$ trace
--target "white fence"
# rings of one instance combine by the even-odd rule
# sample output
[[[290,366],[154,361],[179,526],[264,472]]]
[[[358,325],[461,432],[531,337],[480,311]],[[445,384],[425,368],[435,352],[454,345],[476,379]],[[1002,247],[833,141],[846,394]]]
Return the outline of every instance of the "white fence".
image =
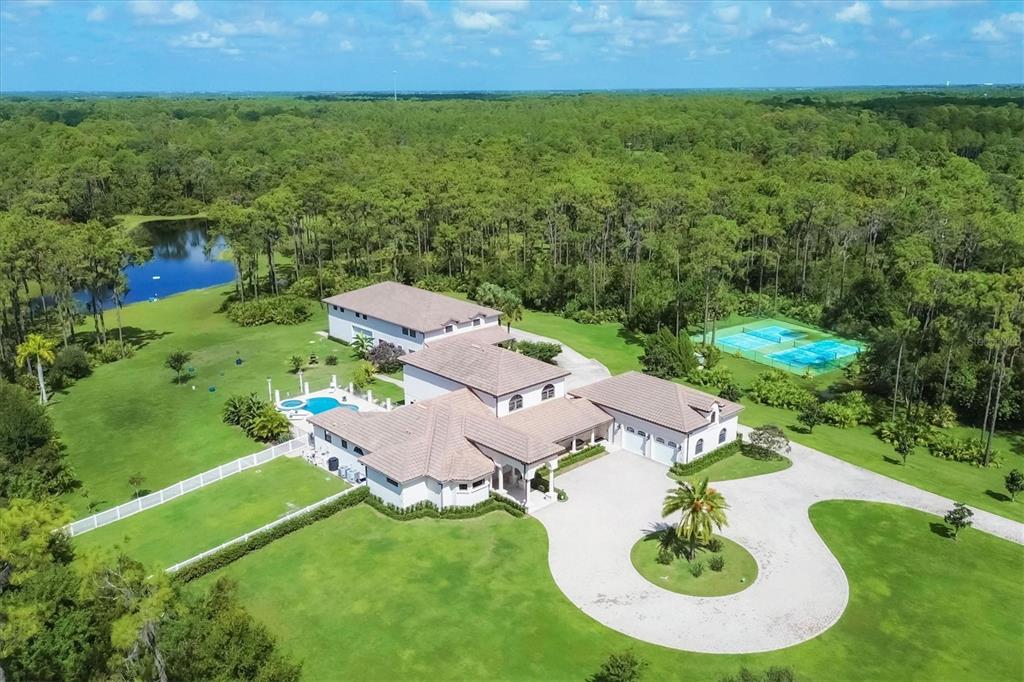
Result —
[[[75,536],[109,524],[164,503],[250,468],[254,467],[306,446],[306,437],[300,437],[224,464],[155,492],[135,499],[111,509],[103,511],[81,520],[75,521],[65,527],[71,536]]]
[[[244,534],[167,568],[166,572],[173,573],[188,565],[215,553],[225,548],[238,543],[244,542],[254,536],[333,501],[360,488],[366,484],[359,484],[311,504],[301,509],[293,511],[278,519],[252,531]]]

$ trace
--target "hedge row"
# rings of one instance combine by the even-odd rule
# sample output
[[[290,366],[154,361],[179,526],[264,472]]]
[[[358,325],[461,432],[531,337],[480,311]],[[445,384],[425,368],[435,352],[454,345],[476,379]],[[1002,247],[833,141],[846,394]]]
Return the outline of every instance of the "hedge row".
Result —
[[[677,463],[672,466],[670,470],[670,474],[678,477],[691,475],[709,467],[714,464],[741,452],[742,448],[742,441],[738,439],[730,443],[721,447],[702,457],[685,464]]]
[[[226,547],[220,551],[185,566],[172,575],[172,580],[184,583],[190,582],[234,562],[282,537],[335,514],[343,510],[357,505],[366,500],[369,495],[367,487],[362,487],[319,507],[251,537],[245,541]]]
[[[494,511],[504,511],[517,518],[525,515],[526,511],[524,507],[513,501],[501,496],[491,493],[488,499],[475,505],[469,506],[448,507],[441,509],[429,501],[424,501],[403,509],[385,502],[378,497],[370,495],[365,500],[367,504],[381,513],[395,520],[405,521],[423,518],[462,519],[478,517]]]

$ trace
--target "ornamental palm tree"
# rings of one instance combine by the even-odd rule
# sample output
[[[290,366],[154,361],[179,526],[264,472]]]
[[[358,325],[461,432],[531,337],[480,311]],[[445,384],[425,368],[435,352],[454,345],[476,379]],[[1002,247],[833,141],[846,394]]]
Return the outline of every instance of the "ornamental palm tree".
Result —
[[[52,364],[56,358],[54,352],[57,343],[39,334],[29,334],[25,341],[18,346],[16,361],[19,365],[26,364],[31,371],[32,360],[35,360],[36,370],[40,394],[40,402],[44,404],[48,401],[43,374],[43,363]]]
[[[677,511],[682,511],[682,516],[678,525],[679,537],[688,541],[689,547],[689,559],[693,558],[698,542],[705,542],[710,539],[713,525],[719,529],[727,524],[725,512],[729,507],[721,493],[709,486],[709,480],[705,478],[692,483],[680,482],[677,488],[669,491],[663,503],[663,516],[667,516]]]
[[[373,340],[370,336],[363,334],[356,334],[352,342],[353,349],[358,358],[362,359],[366,359],[370,351],[373,347]]]

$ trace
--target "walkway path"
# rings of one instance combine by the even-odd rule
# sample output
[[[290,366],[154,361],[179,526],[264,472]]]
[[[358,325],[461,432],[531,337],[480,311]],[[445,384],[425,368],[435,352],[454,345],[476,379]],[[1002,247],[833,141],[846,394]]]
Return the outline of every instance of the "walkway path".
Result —
[[[404,388],[404,384],[403,381],[384,374],[374,374],[375,378],[382,381]]]
[[[671,483],[662,464],[620,450],[559,477],[557,484],[568,492],[571,501],[544,509],[535,514],[550,534],[549,564],[557,585],[583,611],[605,625],[633,637],[672,648],[711,653],[747,653],[780,649],[811,639],[835,624],[845,610],[850,590],[844,571],[811,525],[807,508],[823,499],[852,499],[894,503],[939,515],[952,507],[952,501],[793,443],[793,467],[777,473],[717,484],[731,504],[728,527],[721,533],[745,546],[757,560],[760,575],[748,589],[730,596],[709,598],[690,597],[661,589],[639,575],[630,562],[630,548],[645,532],[661,521],[660,505]],[[974,527],[1024,545],[1024,524],[975,509]]]
[[[611,372],[604,365],[595,359],[586,357],[569,346],[555,339],[513,328],[510,332],[514,339],[537,342],[558,343],[562,348],[562,352],[555,357],[555,363],[560,367],[568,370],[572,373],[566,380],[566,388],[570,390],[609,377]]]

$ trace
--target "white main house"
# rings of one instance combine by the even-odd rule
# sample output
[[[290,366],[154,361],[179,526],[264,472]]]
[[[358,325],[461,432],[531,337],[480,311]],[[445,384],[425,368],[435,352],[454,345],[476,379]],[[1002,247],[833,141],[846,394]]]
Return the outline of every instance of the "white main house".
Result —
[[[371,493],[401,509],[426,500],[440,508],[471,505],[486,500],[492,490],[530,507],[530,483],[540,469],[547,468],[552,478],[560,457],[594,442],[619,447],[667,465],[691,461],[735,439],[739,404],[638,372],[629,372],[566,391],[568,371],[496,345],[510,339],[499,326],[499,311],[390,281],[328,298],[330,336],[348,342],[360,334],[403,347],[405,405],[386,412],[353,412],[342,408],[310,416],[314,449],[335,463],[365,472]]]

